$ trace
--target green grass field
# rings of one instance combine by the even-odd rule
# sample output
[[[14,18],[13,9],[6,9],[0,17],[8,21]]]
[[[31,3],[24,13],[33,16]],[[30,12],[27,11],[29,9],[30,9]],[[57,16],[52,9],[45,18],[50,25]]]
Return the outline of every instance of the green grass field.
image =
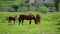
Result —
[[[1,12],[0,13],[0,34],[60,34],[60,25],[56,25],[59,23],[60,23],[60,12],[54,12],[45,14],[41,13],[40,13],[42,18],[41,17],[41,21],[40,24],[36,25],[35,25],[33,20],[32,19],[32,23],[33,24],[29,25],[29,21],[27,20],[24,21],[24,25],[20,24],[22,25],[18,25],[18,21],[16,19],[16,23],[14,25],[12,20],[11,24],[8,25],[8,21],[6,20],[8,16],[12,16],[13,15],[17,16],[17,18],[18,18],[20,14],[33,14],[34,16],[38,13],[40,12]]]

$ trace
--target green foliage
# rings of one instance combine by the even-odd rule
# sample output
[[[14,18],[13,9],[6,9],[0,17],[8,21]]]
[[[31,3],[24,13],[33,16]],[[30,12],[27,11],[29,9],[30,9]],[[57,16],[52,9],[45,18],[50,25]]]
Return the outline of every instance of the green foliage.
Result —
[[[57,11],[59,11],[59,3],[60,1],[58,0],[54,0],[55,4],[54,2],[56,10]]]
[[[19,4],[23,3],[23,0],[0,0],[0,4],[3,6],[5,6],[15,4]]]
[[[47,7],[43,6],[39,6],[38,9],[40,12],[45,13],[49,11],[49,9]]]
[[[16,9],[15,10],[16,12],[19,8],[19,6],[17,5],[12,5],[12,8]]]
[[[44,6],[49,7],[54,7],[54,4],[53,4],[48,3],[44,4]]]
[[[14,0],[0,0],[1,1],[16,1]]]

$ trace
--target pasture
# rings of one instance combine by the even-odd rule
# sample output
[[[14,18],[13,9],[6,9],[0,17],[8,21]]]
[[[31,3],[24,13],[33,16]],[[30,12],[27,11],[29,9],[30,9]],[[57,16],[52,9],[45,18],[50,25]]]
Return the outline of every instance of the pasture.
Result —
[[[60,24],[60,12],[56,12],[48,13],[44,14],[39,12],[2,12],[1,10],[0,15],[0,34],[60,34],[60,25],[57,24]],[[8,24],[8,21],[5,19],[9,18],[7,17],[13,15],[17,16],[17,18],[18,18],[20,14],[33,14],[34,16],[38,13],[40,13],[42,18],[41,19],[41,20],[40,24],[36,25],[35,26],[33,19],[31,25],[29,25],[29,21],[27,20],[24,21],[24,25],[21,24],[19,25],[18,26],[18,22],[17,19],[15,25],[12,20],[11,24]]]

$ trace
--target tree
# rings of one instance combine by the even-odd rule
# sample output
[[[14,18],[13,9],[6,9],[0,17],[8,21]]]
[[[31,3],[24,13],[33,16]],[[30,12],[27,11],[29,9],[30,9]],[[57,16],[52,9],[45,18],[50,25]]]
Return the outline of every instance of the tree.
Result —
[[[27,3],[31,0],[25,0],[25,3]]]
[[[54,0],[55,4],[54,2],[56,10],[57,11],[59,11],[58,7],[59,9],[59,0]]]
[[[28,3],[24,6],[26,6],[28,11],[30,10],[30,8],[31,4]]]
[[[26,5],[22,3],[20,5],[21,12],[23,8],[22,7]]]
[[[28,3],[27,7],[29,12],[30,5]]]
[[[12,5],[12,6],[15,10],[17,13],[17,11],[19,8],[20,7],[16,5]]]

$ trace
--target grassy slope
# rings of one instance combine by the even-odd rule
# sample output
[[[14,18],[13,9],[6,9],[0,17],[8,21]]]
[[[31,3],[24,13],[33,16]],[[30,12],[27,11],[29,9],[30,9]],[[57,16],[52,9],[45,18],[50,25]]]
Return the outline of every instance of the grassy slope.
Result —
[[[29,25],[29,21],[27,20],[24,21],[24,25],[18,25],[18,21],[16,19],[16,24],[12,24],[14,23],[12,21],[11,25],[8,25],[8,23],[6,19],[8,16],[12,15],[16,15],[18,19],[18,17],[19,15],[24,13],[25,15],[25,13],[30,14],[36,15],[38,12],[0,12],[0,34],[60,34],[60,29],[58,29],[60,26],[55,24],[58,22],[59,22],[60,16],[60,12],[47,13],[46,15],[41,13],[41,18],[42,16],[41,23],[39,25],[35,25],[33,20],[32,19],[32,23],[33,24]]]
[[[21,3],[22,3],[23,0],[15,0],[13,1],[0,1],[0,5],[3,6],[12,5],[13,4],[17,4],[17,5]]]

